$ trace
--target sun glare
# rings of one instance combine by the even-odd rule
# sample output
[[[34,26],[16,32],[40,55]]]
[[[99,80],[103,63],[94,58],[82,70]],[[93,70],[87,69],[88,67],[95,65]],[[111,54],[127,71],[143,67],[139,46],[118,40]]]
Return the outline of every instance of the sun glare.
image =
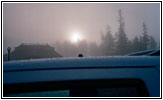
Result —
[[[76,43],[80,41],[81,39],[82,41],[82,37],[80,33],[76,32],[72,34],[71,42],[72,41],[74,43]]]

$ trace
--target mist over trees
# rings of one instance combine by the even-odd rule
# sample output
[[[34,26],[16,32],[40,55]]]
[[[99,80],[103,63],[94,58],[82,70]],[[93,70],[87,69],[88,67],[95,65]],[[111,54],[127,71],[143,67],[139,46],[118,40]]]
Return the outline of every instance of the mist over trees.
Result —
[[[100,45],[100,47],[103,52],[103,54],[101,51],[101,55],[103,56],[108,55],[114,55],[115,51],[114,53],[115,47],[115,40],[111,32],[111,30],[110,26],[107,26],[106,35],[101,34],[101,41],[102,41]]]
[[[142,51],[151,49],[155,49],[157,48],[157,44],[155,40],[152,36],[149,36],[148,31],[147,25],[143,22],[143,23],[140,23],[140,25],[142,24],[142,32],[140,36],[135,36],[132,40],[128,38],[125,27],[125,19],[121,10],[120,8],[118,12],[119,17],[118,20],[119,26],[117,31],[114,36],[111,30],[111,27],[108,25],[105,31],[101,33],[101,41],[100,43],[92,42],[88,43],[86,40],[82,40],[78,41],[79,42],[75,44],[70,42],[71,41],[58,42],[54,45],[58,53],[59,52],[62,56],[67,57],[77,57],[78,54],[81,53],[85,56],[108,56],[121,55],[125,55],[134,52]]]
[[[125,31],[125,27],[124,18],[123,18],[121,10],[119,10],[118,14],[119,12],[119,21],[118,19],[119,23],[119,29],[117,34],[116,35],[116,54],[120,55],[127,54],[129,49],[129,42],[128,44],[129,41]]]

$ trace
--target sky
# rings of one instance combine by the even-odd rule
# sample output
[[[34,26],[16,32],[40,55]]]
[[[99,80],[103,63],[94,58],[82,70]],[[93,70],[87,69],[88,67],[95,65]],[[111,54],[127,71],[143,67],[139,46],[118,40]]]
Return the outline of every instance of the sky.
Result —
[[[79,33],[83,38],[89,42],[95,42],[100,43],[101,33],[102,31],[104,34],[108,24],[110,26],[113,36],[118,30],[118,25],[119,27],[118,20],[119,16],[118,15],[118,10],[121,9],[125,24],[126,33],[131,40],[135,36],[140,36],[142,32],[142,27],[143,21],[147,26],[149,35],[151,35],[155,38],[158,43],[160,42],[160,3],[3,3],[3,53],[7,52],[6,48],[10,46],[12,49],[22,43],[44,43],[55,44],[56,40],[62,42],[66,40],[72,40],[74,36],[72,35],[75,33]]]

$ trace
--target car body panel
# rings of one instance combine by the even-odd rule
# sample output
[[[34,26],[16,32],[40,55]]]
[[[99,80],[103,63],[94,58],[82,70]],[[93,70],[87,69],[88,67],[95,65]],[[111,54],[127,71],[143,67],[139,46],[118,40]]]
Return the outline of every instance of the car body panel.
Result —
[[[54,82],[80,80],[93,80],[108,79],[106,80],[115,79],[139,79],[144,81],[151,97],[159,97],[160,95],[160,64],[160,58],[158,57],[142,56],[134,57],[128,56],[120,57],[122,56],[116,57],[104,57],[90,58],[92,57],[86,58],[75,58],[53,59],[32,60],[26,61],[28,60],[22,61],[16,61],[8,62],[4,63],[3,70],[3,83],[4,85],[26,83],[26,84],[30,83],[45,82]]]
[[[148,50],[136,52],[129,54],[127,55],[130,56],[160,56],[160,54],[156,54],[154,54],[158,52],[159,53],[161,51],[158,49],[154,49],[152,50]]]
[[[118,67],[116,66],[120,67],[129,66],[129,67],[136,66],[160,66],[160,57],[155,56],[153,57],[142,57],[124,56],[115,56],[111,57],[95,57],[77,58],[55,58],[49,59],[31,60],[14,61],[8,62],[4,62],[3,70],[6,71],[19,70],[36,69],[56,68],[64,68],[62,69],[69,68],[76,68],[83,67],[81,68],[88,67],[93,67],[91,68],[100,67]]]

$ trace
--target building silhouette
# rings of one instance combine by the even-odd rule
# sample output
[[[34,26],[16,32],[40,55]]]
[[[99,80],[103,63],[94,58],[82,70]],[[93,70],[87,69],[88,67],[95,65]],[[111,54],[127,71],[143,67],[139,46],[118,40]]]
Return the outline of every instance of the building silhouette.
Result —
[[[63,57],[55,51],[55,49],[47,44],[25,44],[23,43],[17,47],[15,47],[14,51],[11,52],[10,56],[10,60],[17,60],[32,59],[47,58],[48,58]],[[6,61],[7,61],[8,58],[6,53],[3,57],[3,60]]]

